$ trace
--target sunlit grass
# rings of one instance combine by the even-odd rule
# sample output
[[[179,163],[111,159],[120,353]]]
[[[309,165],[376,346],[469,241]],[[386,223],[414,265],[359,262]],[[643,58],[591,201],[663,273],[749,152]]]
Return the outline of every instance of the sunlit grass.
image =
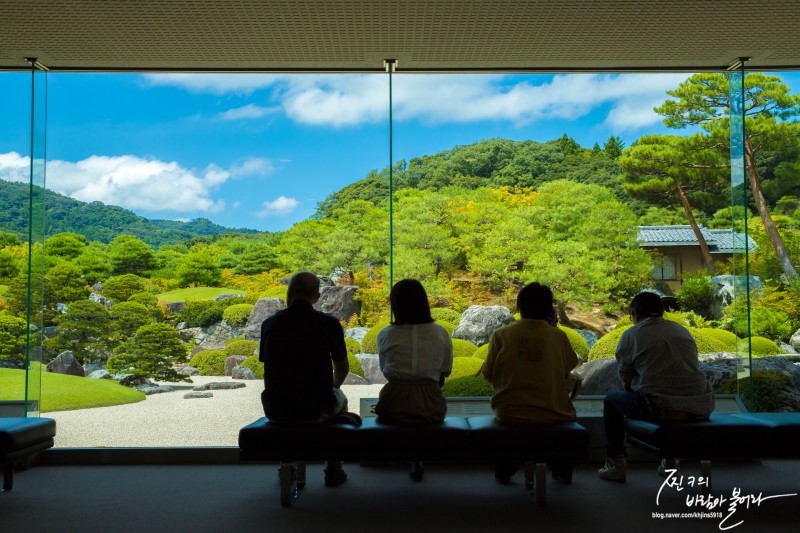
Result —
[[[8,285],[0,285],[0,302],[5,302],[6,300],[6,296],[8,289]]]
[[[170,302],[194,301],[203,300],[212,300],[216,297],[222,294],[244,294],[244,291],[236,289],[220,287],[197,287],[191,288],[180,289],[163,293],[158,295],[158,299],[163,301]]]
[[[104,379],[90,379],[82,377],[43,372],[41,376],[41,412],[47,412],[72,410],[134,403],[146,399],[145,393],[120,385],[116,381]],[[0,400],[20,400],[24,398],[25,370],[4,369],[0,368]]]

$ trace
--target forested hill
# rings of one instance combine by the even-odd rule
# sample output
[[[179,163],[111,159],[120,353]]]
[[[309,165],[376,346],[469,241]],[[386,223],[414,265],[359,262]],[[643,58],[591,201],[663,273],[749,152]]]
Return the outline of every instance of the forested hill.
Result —
[[[470,189],[486,186],[501,187],[537,188],[544,183],[564,178],[583,183],[601,185],[611,189],[620,200],[631,200],[616,179],[622,171],[615,161],[621,154],[621,141],[612,137],[601,147],[597,144],[591,149],[583,148],[565,134],[562,138],[544,143],[498,139],[485,140],[471,145],[457,146],[434,155],[424,156],[396,163],[393,169],[393,183],[395,190],[410,188],[437,190],[449,186],[457,186]],[[353,183],[332,194],[319,204],[316,217],[326,217],[353,200],[367,200],[379,205],[387,200],[389,185],[389,168],[378,171],[372,171],[363,179]]]
[[[85,236],[88,240],[108,243],[121,233],[132,234],[154,247],[182,242],[200,236],[212,236],[231,232],[242,233],[256,233],[256,230],[225,228],[202,218],[186,222],[166,220],[150,220],[118,206],[107,205],[97,201],[88,203],[76,200],[48,190],[45,197],[47,233],[74,232]],[[27,241],[28,221],[27,209],[29,190],[28,184],[0,180],[0,230],[18,235]]]

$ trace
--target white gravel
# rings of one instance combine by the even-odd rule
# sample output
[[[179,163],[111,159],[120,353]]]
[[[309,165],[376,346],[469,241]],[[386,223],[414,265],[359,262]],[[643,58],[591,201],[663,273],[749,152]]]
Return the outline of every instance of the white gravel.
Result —
[[[213,398],[184,399],[184,394],[191,391],[194,386],[212,382],[232,381],[231,377],[194,376],[191,383],[163,383],[175,388],[174,392],[162,393],[149,396],[143,401],[127,405],[48,413],[42,415],[55,419],[57,424],[55,447],[117,447],[188,446],[237,446],[239,429],[264,415],[259,395],[263,389],[263,380],[245,381],[245,388],[226,390],[212,390]],[[382,385],[346,385],[341,387],[348,398],[350,411],[358,413],[360,398],[377,398]]]

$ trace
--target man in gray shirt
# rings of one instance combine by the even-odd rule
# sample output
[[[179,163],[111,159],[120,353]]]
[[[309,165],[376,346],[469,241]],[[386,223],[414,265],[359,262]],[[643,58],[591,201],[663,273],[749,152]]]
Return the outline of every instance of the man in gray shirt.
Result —
[[[604,421],[607,459],[605,465],[597,471],[600,478],[620,482],[626,481],[627,467],[624,452],[624,417],[682,420],[707,419],[714,407],[714,391],[699,368],[697,347],[689,331],[681,325],[663,318],[664,308],[659,296],[651,292],[641,292],[635,296],[630,305],[631,318],[634,325],[623,333],[616,351],[619,374],[625,390],[608,393],[604,401]]]

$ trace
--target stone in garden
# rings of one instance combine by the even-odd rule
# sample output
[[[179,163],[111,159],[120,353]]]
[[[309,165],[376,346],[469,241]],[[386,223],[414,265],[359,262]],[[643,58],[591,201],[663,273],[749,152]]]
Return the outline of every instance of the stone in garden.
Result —
[[[185,300],[180,302],[167,302],[166,306],[170,313],[174,315],[180,312],[186,305]]]
[[[103,284],[102,282],[98,282],[91,286],[92,291],[96,293],[102,293],[103,289]]]
[[[381,371],[379,361],[379,356],[376,354],[355,354],[361,364],[366,380],[371,384],[384,384],[388,382]]]
[[[139,376],[132,374],[120,375],[118,374],[114,376],[114,379],[119,379],[120,386],[121,385],[129,387],[134,388],[138,386],[150,385],[154,385],[151,380],[143,376]]]
[[[361,302],[354,300],[354,296],[359,287],[352,285],[345,286],[323,287],[320,292],[321,296],[314,306],[316,310],[332,315],[341,321],[348,322],[353,315],[359,316],[361,310]]]
[[[46,366],[47,371],[55,373],[84,377],[85,373],[83,368],[74,356],[73,352],[68,350],[61,353]]]
[[[92,373],[98,370],[105,369],[105,362],[93,361],[95,362],[87,362],[83,364],[84,373],[87,377]]]
[[[342,267],[338,267],[332,271],[330,275],[328,276],[332,282],[336,285],[352,285],[354,282],[354,277],[352,271]]]
[[[789,343],[794,349],[800,351],[800,329],[798,329],[791,337]]]
[[[108,309],[113,306],[113,302],[107,298],[99,294],[93,293],[89,295],[88,300],[93,301],[99,303]]]
[[[218,390],[224,390],[244,388],[246,385],[245,383],[237,382],[229,381],[231,382],[213,382],[207,383],[193,387],[193,391]]]
[[[111,375],[107,369],[101,369],[91,372],[87,377],[90,379],[112,379]]]
[[[197,336],[198,342],[201,342],[200,346],[205,349],[223,350],[230,340],[241,337],[243,328],[239,326],[233,326],[223,321],[212,325],[208,328],[203,329],[204,335],[200,341],[201,336]]]
[[[239,365],[243,361],[248,358],[245,356],[238,355],[234,355],[227,358],[224,364],[224,376],[232,376],[232,372],[233,368]]]
[[[204,398],[209,398],[213,397],[213,393],[209,392],[191,392],[184,394],[184,399]]]
[[[250,368],[239,366],[237,366],[232,369],[231,375],[232,379],[243,380],[257,380],[258,378],[254,372]]]
[[[798,353],[792,345],[781,341],[777,341],[776,343],[778,347],[782,350],[783,353],[790,354],[798,354]]]
[[[618,375],[616,360],[613,358],[602,358],[582,364],[573,371],[582,378],[580,393],[582,395],[604,395],[610,392],[623,389],[623,385]]]
[[[202,351],[205,351],[207,348],[200,346],[198,346],[191,350],[191,351],[188,357],[189,361],[190,360],[198,353]]]
[[[350,328],[346,330],[344,334],[346,338],[350,338],[355,340],[360,343],[365,335],[369,330],[369,328],[363,327],[358,327],[354,328]]]
[[[174,392],[174,389],[172,387],[165,385],[142,385],[140,386],[134,386],[133,388],[142,392],[146,395],[150,395],[169,392]]]
[[[233,293],[231,294],[221,294],[215,297],[213,301],[219,302],[227,299],[244,297],[246,295],[239,293]]]
[[[370,385],[369,381],[363,377],[349,372],[345,379],[343,383],[345,385]]]
[[[61,303],[57,303],[56,305],[56,309],[60,314],[64,314],[66,313],[68,308],[67,304]]]
[[[0,362],[0,368],[21,369],[25,369],[25,364],[23,361],[16,359],[2,359]]]
[[[279,311],[287,308],[282,300],[278,298],[261,298],[256,303],[252,311],[245,327],[245,338],[248,340],[260,341],[261,329],[262,322]]]
[[[745,291],[745,276],[722,275],[710,277],[710,281],[714,289],[715,297],[710,310],[715,319],[723,317],[724,308],[733,303],[735,292],[741,293]],[[749,276],[749,290],[761,291],[763,287],[759,276]]]
[[[595,343],[596,343],[598,339],[598,335],[594,331],[585,329],[574,329],[578,333],[583,337],[587,344],[590,350]]]
[[[190,342],[196,339],[202,332],[202,328],[196,327],[191,328],[184,328],[178,330],[181,341],[186,342]]]
[[[458,326],[453,333],[452,337],[469,341],[478,346],[487,344],[493,333],[499,328],[514,322],[514,318],[510,311],[504,306],[479,306],[475,305],[468,308],[462,315]]]
[[[181,375],[188,376],[195,376],[199,375],[199,369],[195,367],[188,365],[183,367],[177,372]]]

